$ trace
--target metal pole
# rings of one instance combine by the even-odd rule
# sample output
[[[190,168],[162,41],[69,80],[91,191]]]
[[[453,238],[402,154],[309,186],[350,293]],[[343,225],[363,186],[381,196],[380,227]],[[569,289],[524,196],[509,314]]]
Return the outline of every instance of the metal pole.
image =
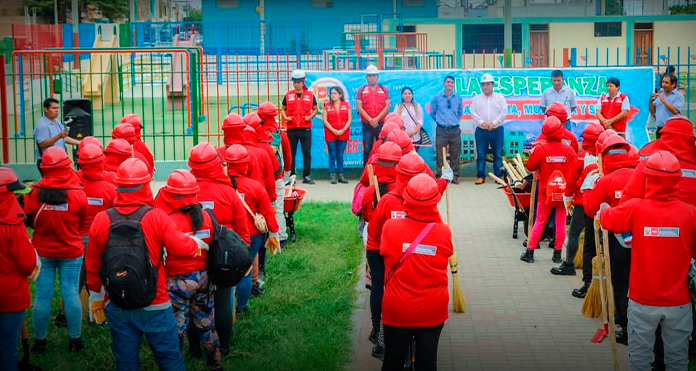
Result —
[[[72,12],[73,34],[73,47],[79,47],[78,26],[80,19],[79,20],[78,0],[72,0],[71,3]]]
[[[6,64],[5,55],[0,53],[0,75],[2,79],[0,86],[0,106],[2,109],[2,118],[1,116],[2,124],[3,162],[5,163],[9,163],[9,150],[8,115],[6,83],[6,72],[5,68]]]
[[[606,0],[600,0],[601,2],[601,11],[600,15],[603,16],[607,15],[606,14]]]
[[[265,47],[264,45],[265,33],[265,0],[259,0],[259,10],[260,32],[260,55],[264,55],[264,51]],[[299,43],[299,39],[298,38],[297,43]]]
[[[505,67],[510,69],[512,58],[512,7],[511,0],[505,0],[504,13],[505,20],[504,31],[504,53]]]
[[[137,17],[136,18],[135,9],[135,0],[129,0],[129,19],[131,23],[135,21]]]
[[[54,24],[57,25],[59,24],[58,19],[58,0],[54,0]]]

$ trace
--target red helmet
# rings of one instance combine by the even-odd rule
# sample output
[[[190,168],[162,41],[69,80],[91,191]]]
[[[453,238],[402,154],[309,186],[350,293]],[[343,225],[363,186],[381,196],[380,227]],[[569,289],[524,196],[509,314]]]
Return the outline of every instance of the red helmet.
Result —
[[[103,161],[105,157],[103,152],[101,148],[93,144],[86,144],[78,153],[78,158],[77,163],[80,165],[84,165],[96,163]]]
[[[384,122],[388,122],[392,120],[390,119],[396,118],[401,119],[400,115],[399,114],[395,112],[390,112],[392,113],[388,113],[384,118]]]
[[[402,155],[402,151],[400,147],[396,143],[390,142],[384,142],[379,148],[376,155],[378,160],[393,162],[395,163],[399,161]]]
[[[682,135],[687,136],[693,138],[695,137],[694,133],[694,129],[692,124],[686,117],[682,116],[673,116],[666,121],[662,129],[661,128],[661,133],[673,133]]]
[[[614,130],[608,129],[601,133],[600,134],[597,139],[595,144],[597,152],[597,153],[601,153],[603,148],[604,142],[608,137],[614,135],[618,135]]]
[[[263,122],[257,113],[251,113],[251,112],[246,115],[245,115],[243,119],[245,124],[252,127],[253,128],[257,127]]]
[[[616,135],[609,135],[602,143],[602,155],[606,155],[608,150],[612,147],[619,147],[624,148],[627,154],[630,146],[622,136]]]
[[[228,147],[225,152],[225,161],[229,164],[237,164],[246,163],[250,162],[250,158],[248,152],[244,146],[235,144]]]
[[[266,120],[275,119],[278,113],[276,106],[272,103],[268,101],[261,103],[258,108],[258,114],[261,119],[265,121]]]
[[[111,153],[109,152],[116,153],[126,155],[131,155],[132,151],[131,146],[125,139],[118,138],[110,141],[107,147],[104,151],[104,153]]]
[[[244,123],[244,119],[239,115],[235,113],[229,113],[224,119],[222,129],[223,131],[235,128],[243,128],[246,124]]]
[[[189,195],[197,193],[200,189],[197,183],[196,177],[189,171],[184,169],[179,169],[173,171],[169,176],[167,180],[166,188],[170,193],[178,195]]]
[[[618,165],[620,167],[626,167],[635,168],[638,164],[640,161],[640,157],[638,149],[634,146],[629,144],[630,148],[626,156],[625,160],[620,162]]]
[[[133,186],[149,183],[152,179],[148,166],[141,160],[137,158],[128,158],[120,165],[116,173],[115,179],[114,179],[117,185]]]
[[[549,116],[543,121],[542,128],[542,132],[546,137],[548,139],[560,139],[563,135],[564,130],[564,126],[558,118],[554,116]]]
[[[257,133],[255,129],[247,124],[244,129],[244,135],[247,141],[256,142],[258,141]]]
[[[554,102],[548,107],[546,112],[546,116],[549,117],[553,116],[557,118],[564,124],[567,120],[567,112],[565,107],[562,103],[558,102]]]
[[[0,193],[7,192],[12,192],[16,190],[24,189],[25,187],[23,184],[19,182],[15,172],[9,168],[0,168]]]
[[[130,143],[133,143],[136,139],[136,132],[134,126],[128,123],[122,123],[117,125],[112,132],[112,138],[114,139],[121,138],[126,140]]]
[[[78,145],[78,154],[82,148],[88,144],[91,144],[99,146],[98,147],[103,149],[103,147],[100,141],[96,138],[92,136],[86,136],[81,139]]]
[[[210,168],[219,165],[221,162],[216,149],[213,145],[208,142],[202,142],[192,148],[189,155],[188,166],[192,169],[201,170]]]
[[[397,117],[392,117],[385,121],[385,123],[390,123],[388,122],[395,123],[396,123],[401,130],[403,130],[405,126],[403,121],[401,117],[399,116],[395,116]]]
[[[645,168],[643,170],[643,174],[660,177],[677,178],[682,176],[680,165],[678,159],[668,151],[660,150],[651,155],[647,160]]]
[[[390,133],[394,130],[399,128],[398,124],[394,122],[388,122],[383,125],[383,126],[379,134],[379,138],[385,141],[389,133]]]
[[[400,174],[406,175],[412,177],[425,171],[426,165],[425,161],[423,160],[421,156],[414,152],[411,152],[407,154],[402,156],[398,163],[396,167],[396,172]]]
[[[123,117],[121,123],[128,123],[132,125],[136,130],[136,131],[142,127],[142,124],[140,119],[138,115],[133,113],[129,113]]]
[[[591,122],[587,123],[581,135],[583,140],[596,141],[600,134],[605,131],[604,127],[598,123]]]
[[[60,147],[53,146],[43,151],[40,165],[41,169],[45,169],[61,167],[66,165],[66,163],[68,167],[71,161],[67,153],[64,149]]]
[[[388,142],[392,142],[396,143],[400,147],[402,151],[402,155],[411,152],[413,149],[413,144],[410,137],[402,130],[394,130],[388,134],[387,139]]]
[[[436,206],[440,199],[440,195],[438,186],[435,180],[427,174],[418,174],[409,181],[403,194],[405,202],[411,205],[418,206]]]

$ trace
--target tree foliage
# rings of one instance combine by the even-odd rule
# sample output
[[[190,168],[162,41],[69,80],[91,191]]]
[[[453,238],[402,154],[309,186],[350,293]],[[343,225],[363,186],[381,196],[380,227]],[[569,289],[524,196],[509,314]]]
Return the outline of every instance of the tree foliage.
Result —
[[[185,21],[199,22],[202,21],[202,17],[201,10],[199,9],[190,9],[187,15],[182,19]]]
[[[696,4],[692,4],[688,5],[677,5],[670,7],[670,14],[696,14]]]
[[[78,0],[78,10],[80,15],[85,14],[88,6],[92,5],[101,11],[103,16],[113,22],[127,18],[129,9],[128,0]],[[54,0],[22,0],[22,9],[18,9],[19,13],[23,14],[25,5],[32,13],[32,9],[36,9],[37,16],[48,22],[53,22],[54,18]],[[58,21],[64,24],[67,20],[67,16],[71,11],[71,0],[58,0]]]

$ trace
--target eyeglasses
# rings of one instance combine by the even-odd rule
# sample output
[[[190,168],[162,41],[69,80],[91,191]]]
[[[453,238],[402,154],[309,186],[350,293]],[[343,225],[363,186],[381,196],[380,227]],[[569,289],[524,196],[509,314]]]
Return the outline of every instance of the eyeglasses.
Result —
[[[451,101],[449,98],[447,101],[447,108],[450,109],[451,109]]]

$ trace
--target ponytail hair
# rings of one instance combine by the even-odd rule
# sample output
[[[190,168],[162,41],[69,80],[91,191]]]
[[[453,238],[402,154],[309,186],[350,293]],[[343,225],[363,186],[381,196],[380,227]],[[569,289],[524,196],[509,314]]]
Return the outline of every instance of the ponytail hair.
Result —
[[[230,178],[232,185],[233,189],[237,190],[238,186],[236,178],[236,176],[232,176],[228,177]]]
[[[194,204],[182,208],[179,210],[189,215],[191,219],[191,226],[194,233],[200,229],[203,224],[203,218],[202,209],[200,204]]]
[[[59,205],[67,203],[68,197],[67,190],[63,189],[49,189],[39,188],[38,193],[38,201],[45,204],[52,205]]]

